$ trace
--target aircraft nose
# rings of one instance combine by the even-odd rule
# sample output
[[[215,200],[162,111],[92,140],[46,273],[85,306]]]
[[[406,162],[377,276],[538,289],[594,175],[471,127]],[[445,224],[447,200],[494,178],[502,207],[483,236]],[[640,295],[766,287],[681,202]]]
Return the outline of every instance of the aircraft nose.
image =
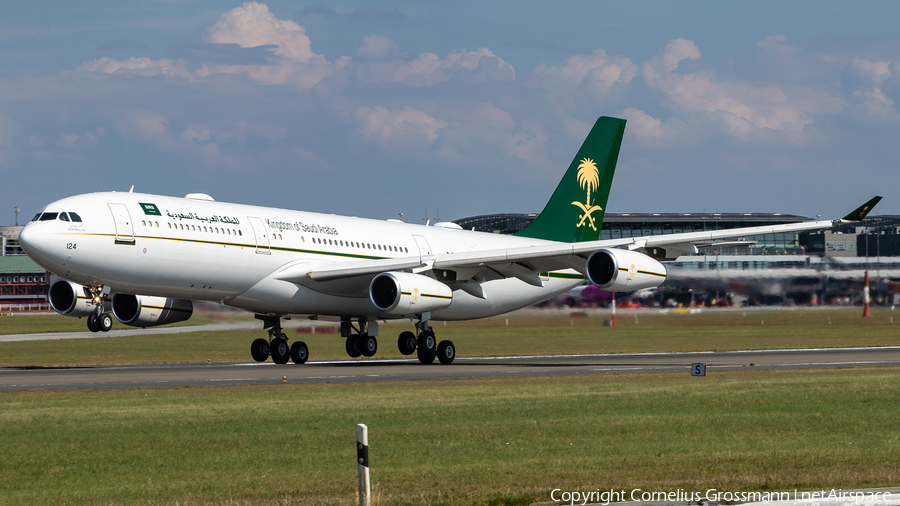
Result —
[[[42,257],[47,248],[43,243],[42,239],[44,235],[39,233],[33,223],[29,223],[19,232],[19,244],[29,257],[33,259]]]

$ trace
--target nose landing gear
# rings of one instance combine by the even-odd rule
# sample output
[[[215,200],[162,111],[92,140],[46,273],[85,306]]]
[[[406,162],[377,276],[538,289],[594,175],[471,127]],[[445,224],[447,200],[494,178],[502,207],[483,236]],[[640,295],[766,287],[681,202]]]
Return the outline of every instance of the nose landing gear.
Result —
[[[90,332],[107,332],[111,329],[113,324],[111,315],[104,311],[104,301],[102,297],[103,286],[89,286],[84,288],[86,293],[90,298],[90,304],[96,305],[96,312],[87,317],[87,327]]]

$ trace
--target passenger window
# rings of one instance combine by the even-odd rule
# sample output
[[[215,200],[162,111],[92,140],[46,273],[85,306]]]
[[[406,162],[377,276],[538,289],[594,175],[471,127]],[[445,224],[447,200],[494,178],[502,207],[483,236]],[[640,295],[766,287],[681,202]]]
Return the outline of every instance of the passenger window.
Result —
[[[142,220],[142,226],[146,226],[146,222]]]
[[[57,219],[58,213],[52,212],[54,213],[43,213],[40,218],[40,221],[52,221]]]
[[[238,231],[240,236],[242,236],[242,231],[238,230],[240,231]]]
[[[80,216],[76,213],[72,212],[69,212],[69,216],[71,217],[71,221],[74,222],[82,222],[82,220]]]
[[[64,213],[60,213],[59,218],[61,221],[65,221],[68,222],[69,220],[67,213],[63,212]]]

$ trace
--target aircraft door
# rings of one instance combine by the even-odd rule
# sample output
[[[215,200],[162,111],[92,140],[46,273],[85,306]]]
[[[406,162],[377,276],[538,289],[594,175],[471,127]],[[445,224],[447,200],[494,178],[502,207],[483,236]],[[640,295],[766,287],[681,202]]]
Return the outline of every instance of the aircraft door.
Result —
[[[270,245],[267,231],[264,224],[260,218],[254,217],[248,217],[248,220],[253,230],[256,242],[256,252],[259,254],[270,254]]]
[[[433,255],[429,244],[427,240],[424,236],[416,235],[412,235],[418,247],[419,251],[420,259],[424,259],[424,257]]]
[[[118,203],[109,203],[108,205],[113,215],[116,231],[115,244],[135,244],[134,231],[129,212],[124,204]]]

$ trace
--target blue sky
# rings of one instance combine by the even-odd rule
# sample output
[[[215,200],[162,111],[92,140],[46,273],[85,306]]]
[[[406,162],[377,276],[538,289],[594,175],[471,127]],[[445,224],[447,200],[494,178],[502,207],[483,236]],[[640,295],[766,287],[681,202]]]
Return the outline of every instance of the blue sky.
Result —
[[[22,207],[21,223],[48,202],[69,195],[109,189],[179,195],[200,191],[221,200],[351,215],[419,221],[425,216],[452,219],[483,213],[540,211],[595,119],[604,114],[628,119],[608,212],[777,212],[836,218],[876,193],[885,196],[878,213],[899,215],[900,101],[900,4],[893,2],[333,2],[142,1],[11,2],[0,23],[0,223],[13,223],[13,205]]]

